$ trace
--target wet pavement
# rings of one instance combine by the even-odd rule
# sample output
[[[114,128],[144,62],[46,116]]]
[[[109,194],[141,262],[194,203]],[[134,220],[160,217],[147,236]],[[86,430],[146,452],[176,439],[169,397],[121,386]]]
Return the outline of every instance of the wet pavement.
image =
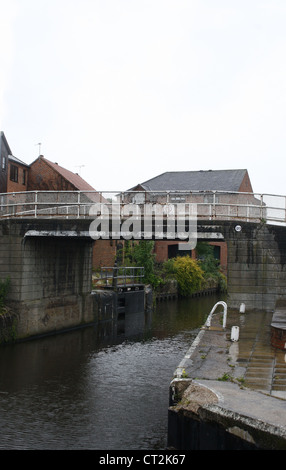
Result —
[[[286,399],[286,352],[272,347],[271,344],[271,335],[270,326],[273,313],[250,312],[239,316],[238,320],[239,332],[239,337],[238,341],[231,344],[229,351],[232,360],[234,360],[237,366],[240,366],[243,377],[243,384],[248,388],[262,392],[278,398]],[[228,323],[235,320],[234,315],[230,315]]]
[[[234,381],[242,386],[279,398],[286,400],[286,352],[272,347],[271,342],[271,328],[272,312],[247,312],[243,314],[234,311],[227,313],[226,329],[222,329],[222,312],[214,313],[210,328],[202,328],[196,339],[179,366],[177,370],[184,368],[186,376],[193,378]],[[231,341],[231,333],[233,325],[238,327],[238,341]]]
[[[198,420],[202,419],[203,413],[211,414],[213,422],[222,423],[226,418],[232,420],[235,424],[230,427],[226,424],[226,433],[239,430],[239,436],[251,444],[255,442],[256,448],[286,449],[286,352],[272,347],[271,342],[271,322],[273,313],[259,312],[247,312],[243,314],[236,312],[227,312],[226,328],[222,328],[222,313],[214,315],[210,327],[202,326],[197,336],[175,371],[175,377],[171,385],[171,405],[172,413],[176,410],[180,414],[180,408],[186,412],[197,410]],[[233,326],[238,327],[238,336],[237,341],[233,341]],[[206,389],[208,392],[205,399]]]

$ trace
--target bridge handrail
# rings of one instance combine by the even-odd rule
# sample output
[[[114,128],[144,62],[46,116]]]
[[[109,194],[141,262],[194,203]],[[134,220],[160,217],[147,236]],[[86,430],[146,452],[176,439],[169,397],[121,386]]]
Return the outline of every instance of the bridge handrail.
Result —
[[[219,305],[222,305],[223,307],[223,326],[222,326],[225,330],[227,318],[227,306],[226,302],[222,301],[218,301],[213,307],[205,323],[205,326],[208,328],[212,327],[211,326],[211,321],[215,311]]]
[[[135,204],[139,207],[149,204],[157,204],[163,207],[172,207],[177,203],[194,204],[198,207],[198,218],[203,217],[207,219],[223,220],[227,219],[244,220],[257,222],[262,221],[286,224],[286,196],[263,193],[220,191],[207,190],[203,191],[186,191],[182,190],[158,191],[94,191],[90,190],[76,191],[60,191],[51,190],[47,191],[29,191],[5,193],[0,194],[0,218],[27,217],[90,217],[89,210],[94,204],[101,204],[110,207],[123,207],[129,204]]]

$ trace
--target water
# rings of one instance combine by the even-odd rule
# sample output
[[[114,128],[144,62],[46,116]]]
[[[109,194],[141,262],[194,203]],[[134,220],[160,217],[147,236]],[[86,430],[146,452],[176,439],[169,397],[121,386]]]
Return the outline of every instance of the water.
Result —
[[[165,449],[167,441],[167,417],[169,385],[174,371],[196,335],[198,327],[204,322],[207,315],[218,298],[211,296],[198,299],[162,302],[158,306],[151,319],[146,317],[138,332],[134,324],[128,336],[106,335],[106,329],[87,328],[19,344],[3,346],[0,350],[0,449],[55,449],[138,450]]]

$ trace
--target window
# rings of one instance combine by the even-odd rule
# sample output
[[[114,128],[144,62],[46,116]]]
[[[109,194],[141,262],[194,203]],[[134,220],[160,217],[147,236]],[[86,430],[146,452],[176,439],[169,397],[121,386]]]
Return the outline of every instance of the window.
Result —
[[[26,171],[27,170],[23,169],[22,182],[23,185],[27,184],[26,183]]]
[[[6,157],[4,156],[2,156],[2,170],[5,171],[6,167]]]
[[[14,182],[18,182],[18,167],[14,165],[11,165],[10,168],[10,180]]]

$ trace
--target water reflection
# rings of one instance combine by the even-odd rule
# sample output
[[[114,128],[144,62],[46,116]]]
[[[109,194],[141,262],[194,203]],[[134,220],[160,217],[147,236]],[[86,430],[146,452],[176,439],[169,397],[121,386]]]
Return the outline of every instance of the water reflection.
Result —
[[[166,447],[168,389],[173,372],[196,334],[196,330],[204,321],[211,308],[218,299],[212,296],[188,301],[171,301],[159,303],[152,316],[130,317],[125,319],[125,335],[118,335],[115,326],[107,323],[100,328],[87,328],[19,344],[2,347],[0,351],[0,416],[1,430],[0,449],[162,449]]]

